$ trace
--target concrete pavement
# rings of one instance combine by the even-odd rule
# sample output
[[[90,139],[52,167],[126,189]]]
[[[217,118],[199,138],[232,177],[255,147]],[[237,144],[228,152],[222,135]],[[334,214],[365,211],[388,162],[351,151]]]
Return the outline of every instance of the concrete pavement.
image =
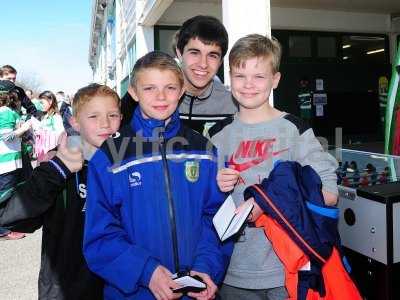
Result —
[[[29,234],[24,238],[20,240],[8,241],[0,241],[0,300],[37,300],[37,281],[40,265],[41,234],[41,230],[39,230],[33,234]]]

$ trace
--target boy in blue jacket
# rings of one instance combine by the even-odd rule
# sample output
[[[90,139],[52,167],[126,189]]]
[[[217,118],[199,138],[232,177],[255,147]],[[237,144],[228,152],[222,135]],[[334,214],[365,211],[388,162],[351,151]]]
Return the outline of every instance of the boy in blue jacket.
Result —
[[[134,92],[134,98],[139,104],[134,113],[130,124],[120,130],[119,135],[103,144],[90,161],[89,165],[87,210],[84,243],[84,252],[89,268],[105,280],[104,299],[179,299],[183,294],[172,292],[180,286],[172,280],[172,273],[198,275],[206,284],[207,288],[201,292],[189,292],[188,296],[198,299],[213,299],[217,289],[216,285],[222,281],[231,253],[230,244],[222,245],[212,225],[212,218],[225,198],[219,190],[216,183],[217,165],[216,149],[200,134],[181,125],[177,108],[183,89],[184,78],[180,69],[172,57],[161,52],[150,52],[135,63],[131,84]]]

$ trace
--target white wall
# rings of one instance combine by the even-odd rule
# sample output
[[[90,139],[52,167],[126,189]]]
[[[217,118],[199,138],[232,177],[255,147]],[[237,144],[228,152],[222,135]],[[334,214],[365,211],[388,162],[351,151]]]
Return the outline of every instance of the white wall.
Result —
[[[271,21],[272,29],[283,29],[304,30],[349,32],[382,33],[386,33],[390,32],[391,24],[390,15],[386,14],[359,13],[351,12],[317,10],[289,8],[271,7]]]
[[[229,0],[222,0],[223,16],[223,22],[229,34],[229,51],[237,40],[248,34],[257,33],[266,36],[271,36],[270,10],[270,5],[269,0],[252,0],[252,5],[248,5],[245,1]],[[229,68],[229,64],[227,59],[225,59],[224,66],[225,84],[230,85]]]
[[[178,2],[174,1],[161,17],[157,23],[157,25],[180,25],[186,20],[197,15],[210,15],[215,17],[222,21],[222,7],[221,3],[214,3],[206,2],[202,3],[196,2]]]
[[[136,38],[136,54],[137,58],[142,56],[149,52],[154,50],[154,26],[149,26],[140,24],[140,20],[143,14],[148,14],[144,10],[149,8],[154,4],[155,0],[150,1],[137,1],[136,8],[137,22],[135,40]]]
[[[121,29],[123,25],[123,22],[121,14],[121,2],[116,0],[115,4],[116,8],[115,9],[116,13],[115,14],[115,18],[116,26],[115,24],[116,36],[116,79],[115,77],[116,85],[116,90],[118,94],[121,88],[120,79],[122,76],[122,69],[123,67],[121,61],[121,47],[123,47],[123,38],[122,34]]]
[[[363,13],[306,9],[271,7],[271,21],[272,29],[312,30],[317,31],[335,31],[354,32],[377,33],[390,33],[391,25],[390,15],[386,14]],[[206,2],[202,3],[188,2],[177,2],[175,1],[165,12],[158,21],[156,25],[180,25],[187,19],[199,14],[212,15],[222,21],[222,3],[214,3]],[[243,12],[242,18],[237,20],[238,24],[242,23],[244,25],[255,20],[254,15],[249,15]]]

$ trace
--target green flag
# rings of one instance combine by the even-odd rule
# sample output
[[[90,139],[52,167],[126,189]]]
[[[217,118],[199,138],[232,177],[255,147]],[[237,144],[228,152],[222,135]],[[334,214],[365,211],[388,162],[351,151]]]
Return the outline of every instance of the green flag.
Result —
[[[395,123],[394,115],[396,107],[400,102],[399,76],[400,70],[400,43],[399,43],[392,69],[392,76],[390,82],[387,103],[386,111],[385,132],[385,154],[392,154],[393,145],[392,145],[395,132]]]

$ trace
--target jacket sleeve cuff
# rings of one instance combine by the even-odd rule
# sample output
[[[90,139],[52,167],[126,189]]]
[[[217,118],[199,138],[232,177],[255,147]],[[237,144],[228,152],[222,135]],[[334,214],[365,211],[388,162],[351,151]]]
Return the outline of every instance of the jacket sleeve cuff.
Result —
[[[62,161],[62,160],[56,156],[47,162],[53,167],[53,168],[57,170],[57,173],[63,177],[63,179],[65,179],[69,178],[72,174],[70,171]]]
[[[215,283],[217,275],[213,273],[215,272],[209,272],[211,271],[209,267],[206,264],[202,263],[196,263],[192,268],[193,271],[195,271],[203,273],[208,274]]]
[[[244,200],[246,201],[251,198],[253,197],[255,201],[262,210],[264,213],[266,210],[266,205],[265,200],[261,197],[259,193],[254,190],[256,189],[252,186],[250,186],[246,188],[243,194],[244,196]],[[258,184],[255,185],[262,189],[263,189],[262,185]]]
[[[146,263],[143,270],[140,280],[141,285],[148,287],[152,276],[155,270],[160,264],[156,259],[150,257]]]
[[[324,182],[322,186],[322,190],[324,190],[336,195],[338,195],[339,194],[338,189],[338,187],[336,183],[332,183]]]

